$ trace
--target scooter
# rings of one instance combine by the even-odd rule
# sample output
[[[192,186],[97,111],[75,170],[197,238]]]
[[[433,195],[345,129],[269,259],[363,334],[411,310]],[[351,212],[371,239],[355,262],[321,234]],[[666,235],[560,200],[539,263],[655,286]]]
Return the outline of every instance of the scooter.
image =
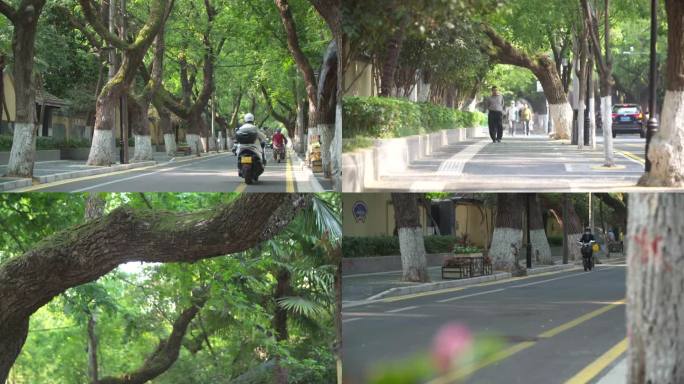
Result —
[[[258,178],[264,171],[264,165],[261,161],[259,156],[253,149],[247,148],[243,148],[238,155],[238,161],[239,177],[243,178],[248,185],[258,182]]]
[[[577,241],[580,244],[583,261],[583,265],[584,271],[589,271],[593,269],[594,265],[593,246],[596,242],[592,240],[588,242]]]
[[[274,160],[276,160],[279,164],[281,161],[285,161],[286,153],[285,146],[283,145],[279,146],[275,145],[273,145],[273,152]]]

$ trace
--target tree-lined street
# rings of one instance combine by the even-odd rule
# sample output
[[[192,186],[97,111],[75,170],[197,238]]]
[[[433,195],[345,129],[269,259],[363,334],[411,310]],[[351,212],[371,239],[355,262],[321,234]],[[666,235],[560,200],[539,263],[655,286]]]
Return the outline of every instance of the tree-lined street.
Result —
[[[506,343],[502,353],[487,363],[482,362],[442,375],[433,376],[427,383],[563,383],[572,378],[625,338],[625,264],[619,265],[604,265],[589,273],[578,270],[515,279],[442,292],[436,291],[423,295],[409,295],[388,298],[372,304],[350,307],[343,309],[344,374],[349,383],[363,383],[366,376],[379,364],[392,362],[399,367],[400,361],[421,353],[429,353],[436,332],[446,324],[456,322],[466,325],[472,332],[497,335]],[[601,370],[593,377],[584,376],[585,382],[595,382],[605,371]]]

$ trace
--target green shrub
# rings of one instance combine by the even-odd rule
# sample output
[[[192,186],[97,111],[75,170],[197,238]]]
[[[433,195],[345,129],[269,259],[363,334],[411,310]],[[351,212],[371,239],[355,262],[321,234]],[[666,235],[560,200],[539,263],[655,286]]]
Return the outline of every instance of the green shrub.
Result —
[[[343,103],[343,118],[344,124],[343,137],[349,139],[359,136],[365,137],[384,138],[402,137],[417,134],[421,134],[446,129],[473,127],[481,125],[485,118],[481,112],[468,112],[440,106],[430,103],[416,103],[403,99],[379,97],[346,97]]]
[[[372,237],[344,237],[342,244],[343,257],[349,258],[358,257],[399,255],[400,251],[398,237],[392,236],[376,236]],[[435,236],[424,236],[425,249],[428,254],[445,253],[475,253],[480,251],[477,247],[465,246],[457,244],[458,239],[453,236]]]
[[[48,137],[38,136],[36,139],[36,150],[51,150],[67,148],[90,148],[90,141],[86,139],[66,140],[56,140],[52,137]],[[12,146],[13,138],[11,135],[0,135],[0,151],[10,151]]]
[[[563,237],[561,236],[548,236],[548,241],[550,246],[562,246],[563,244]]]

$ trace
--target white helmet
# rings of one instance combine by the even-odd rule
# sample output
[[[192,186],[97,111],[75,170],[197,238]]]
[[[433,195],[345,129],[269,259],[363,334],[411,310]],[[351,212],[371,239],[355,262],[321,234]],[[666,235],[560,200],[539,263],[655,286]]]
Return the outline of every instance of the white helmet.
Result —
[[[244,121],[246,122],[253,123],[254,121],[254,115],[252,113],[248,113],[244,115]]]

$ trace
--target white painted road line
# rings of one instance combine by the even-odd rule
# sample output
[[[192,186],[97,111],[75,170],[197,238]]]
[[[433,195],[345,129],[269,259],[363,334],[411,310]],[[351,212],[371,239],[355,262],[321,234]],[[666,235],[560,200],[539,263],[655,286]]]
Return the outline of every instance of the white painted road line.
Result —
[[[407,306],[409,307],[397,308],[399,309],[389,310],[385,312],[387,313],[395,313],[409,310],[418,308],[418,306]]]
[[[198,161],[191,161],[187,164],[185,164],[170,168],[163,168],[156,171],[128,177],[98,184],[76,190],[72,191],[72,193],[84,192],[90,190],[98,188],[104,186],[119,183],[125,181],[136,179],[142,177],[151,175],[163,172],[168,172],[173,170],[182,168],[212,160],[219,156],[214,156],[212,157]],[[78,182],[78,180],[74,180],[74,182]]]
[[[342,320],[342,324],[343,323],[351,322],[354,321],[362,319],[360,318],[356,317],[358,318],[354,318],[346,319]]]
[[[499,289],[491,290],[472,294],[459,296],[446,299],[438,300],[436,301],[441,303],[453,301],[462,299],[472,297],[488,294],[503,291],[504,289],[505,288],[501,288]]]

